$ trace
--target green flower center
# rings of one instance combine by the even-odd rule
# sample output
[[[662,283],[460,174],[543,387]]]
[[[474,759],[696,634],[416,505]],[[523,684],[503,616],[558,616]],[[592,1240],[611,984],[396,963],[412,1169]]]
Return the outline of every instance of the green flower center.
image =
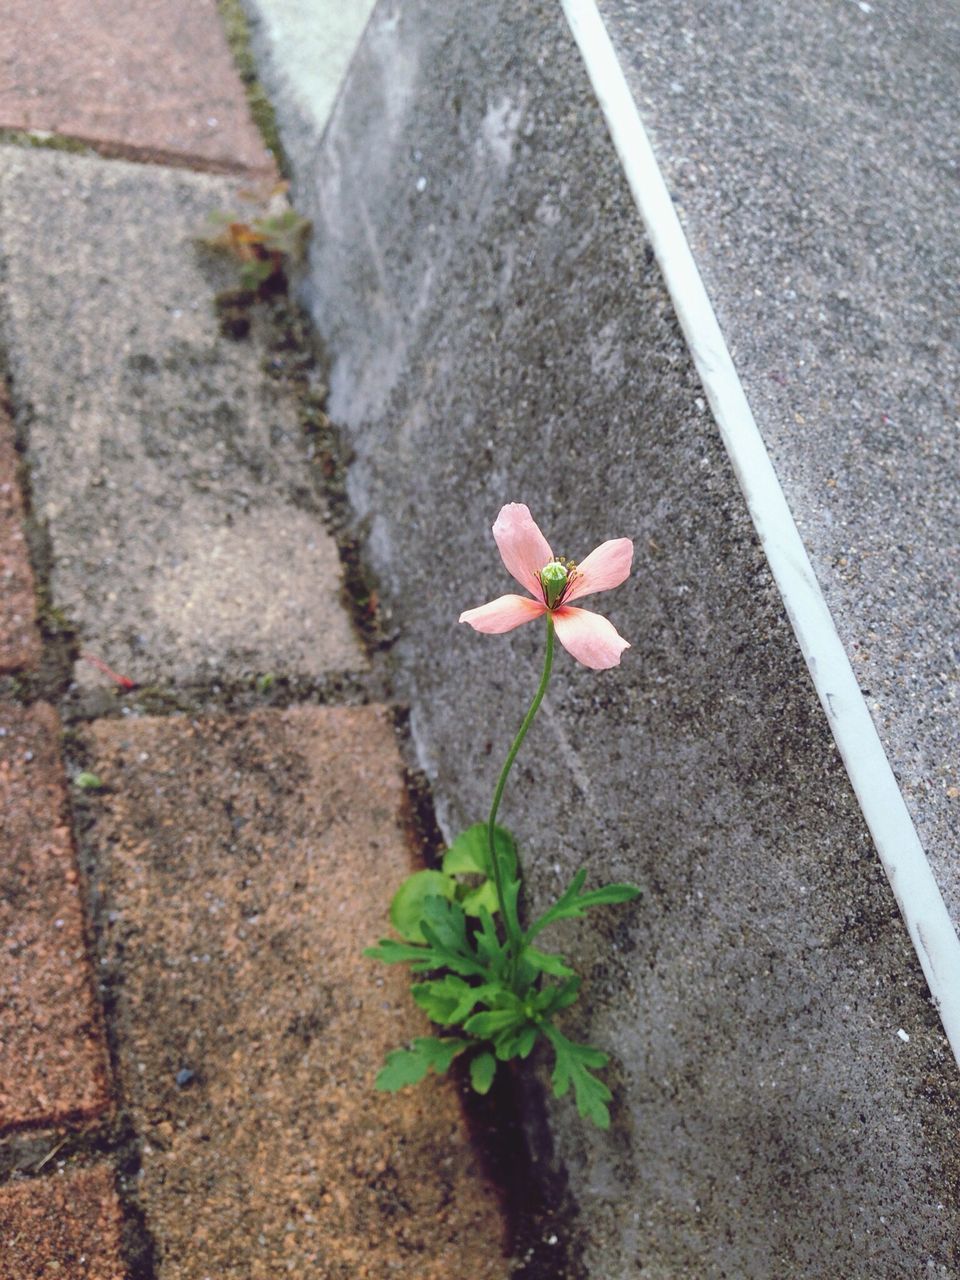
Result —
[[[552,609],[559,603],[566,591],[571,574],[566,565],[557,559],[548,563],[540,572],[540,580],[543,587],[545,599],[547,606]]]

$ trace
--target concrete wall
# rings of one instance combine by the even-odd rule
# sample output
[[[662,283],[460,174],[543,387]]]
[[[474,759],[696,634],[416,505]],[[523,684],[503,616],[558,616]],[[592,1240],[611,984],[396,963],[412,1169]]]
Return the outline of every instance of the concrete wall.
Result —
[[[531,905],[542,905],[582,863],[592,880],[635,879],[647,892],[638,904],[599,915],[561,938],[587,980],[574,1030],[613,1053],[614,1125],[606,1136],[586,1129],[568,1101],[550,1104],[551,1127],[581,1213],[575,1231],[586,1275],[603,1278],[960,1276],[956,1127],[960,1082],[918,964],[817,702],[567,27],[555,5],[382,0],[375,10],[324,138],[280,116],[295,169],[295,201],[316,225],[306,296],[331,358],[331,412],[355,452],[348,483],[394,629],[395,674],[447,832],[484,817],[501,759],[535,686],[541,655],[536,628],[486,638],[456,624],[458,611],[511,589],[488,530],[502,502],[526,501],[557,552],[577,559],[606,537],[632,536],[638,552],[630,584],[596,602],[632,644],[619,670],[591,673],[560,652],[552,692],[516,766],[501,815],[519,836]],[[267,86],[283,82],[282,56],[261,43]]]

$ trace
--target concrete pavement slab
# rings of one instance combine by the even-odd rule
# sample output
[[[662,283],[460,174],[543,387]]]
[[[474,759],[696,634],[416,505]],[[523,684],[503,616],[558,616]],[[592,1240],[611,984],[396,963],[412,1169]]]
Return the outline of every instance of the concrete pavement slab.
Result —
[[[656,151],[760,428],[953,921],[960,928],[960,452],[960,226],[956,217],[960,71],[960,19],[956,6],[944,0],[874,4],[819,0],[799,8],[726,0],[705,7],[687,0],[600,0],[599,6]]]
[[[250,15],[252,41],[259,61],[270,65],[271,99],[288,122],[294,117],[299,119],[301,128],[318,138],[326,126],[355,51],[374,6],[375,0],[245,0],[245,7]]]
[[[241,679],[265,670],[310,679],[330,672],[362,669],[365,661],[340,600],[341,574],[336,546],[324,527],[325,508],[309,477],[296,395],[282,378],[284,353],[269,353],[258,338],[236,343],[219,334],[212,296],[231,276],[192,240],[212,211],[234,208],[238,187],[228,179],[9,147],[0,151],[0,200],[6,292],[3,326],[15,410],[27,426],[35,513],[50,531],[52,600],[78,624],[82,646],[140,684]],[[82,685],[104,680],[93,666],[81,662],[76,677]]]
[[[0,594],[0,672],[10,672],[35,667],[40,655],[40,636],[36,621],[36,601],[33,576],[23,529],[24,510],[17,472],[17,458],[12,427],[6,403],[0,393]]]
[[[94,994],[61,765],[59,723],[53,708],[40,704],[28,709],[0,705],[0,934],[2,938],[0,1021],[0,1129],[86,1119],[100,1114],[110,1102],[107,1053],[100,1012]]]
[[[87,142],[106,153],[217,170],[252,170],[267,174],[275,172],[273,161],[250,118],[242,85],[234,66],[215,4],[174,0],[100,0],[6,0],[0,32],[0,128],[48,132]]]
[[[113,1173],[107,1166],[99,1165],[82,1170],[15,1183],[0,1189],[0,1253],[5,1280],[129,1280],[120,1252],[120,1210],[113,1182]]]
[[[507,1276],[496,1200],[476,1167],[452,1085],[436,1078],[402,1095],[377,1095],[371,1086],[385,1052],[424,1030],[402,975],[362,958],[361,948],[382,934],[391,889],[410,867],[403,776],[388,715],[382,707],[297,709],[200,720],[181,717],[99,721],[88,730],[92,762],[106,789],[91,800],[87,855],[101,922],[104,978],[115,994],[115,1027],[122,1087],[142,1142],[142,1170],[130,1188],[158,1245],[157,1280],[269,1280],[287,1274],[328,1279],[501,1280]]]

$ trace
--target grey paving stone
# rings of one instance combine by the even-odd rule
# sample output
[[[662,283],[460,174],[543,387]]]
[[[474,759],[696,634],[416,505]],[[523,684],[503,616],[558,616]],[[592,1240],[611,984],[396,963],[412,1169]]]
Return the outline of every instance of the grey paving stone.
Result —
[[[310,302],[331,356],[332,411],[357,450],[349,483],[398,626],[397,676],[413,706],[412,729],[448,832],[485,815],[501,757],[536,685],[541,647],[533,626],[503,637],[478,636],[455,623],[460,610],[512,589],[488,533],[501,502],[527,501],[558,552],[577,558],[606,537],[633,536],[638,552],[631,584],[596,602],[632,644],[620,669],[597,675],[559,655],[553,689],[521,755],[501,815],[519,835],[533,910],[581,863],[594,881],[631,878],[647,888],[643,905],[593,920],[561,940],[587,978],[576,1030],[616,1055],[614,1128],[604,1137],[586,1130],[566,1103],[552,1108],[554,1134],[580,1208],[584,1266],[591,1277],[716,1280],[724,1276],[870,1280],[879,1275],[958,1273],[960,1078],[711,419],[574,45],[558,11],[504,4],[379,4],[321,145],[286,121],[298,201],[318,223]]]
[[[339,598],[341,576],[336,546],[324,528],[324,506],[311,485],[293,396],[263,369],[270,355],[259,341],[234,342],[219,334],[212,298],[230,276],[192,241],[211,211],[236,207],[237,185],[228,179],[9,147],[0,151],[0,212],[4,227],[2,254],[6,296],[3,330],[14,404],[28,431],[34,510],[50,531],[52,601],[79,625],[81,645],[130,678],[144,684],[239,679],[264,670],[304,677],[364,666],[363,658]],[[80,683],[103,682],[98,669],[83,661],[76,669]]]

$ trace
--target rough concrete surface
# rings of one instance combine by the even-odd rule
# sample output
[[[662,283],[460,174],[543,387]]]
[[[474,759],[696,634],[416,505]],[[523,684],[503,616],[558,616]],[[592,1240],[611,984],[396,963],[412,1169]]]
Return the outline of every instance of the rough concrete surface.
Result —
[[[336,0],[332,3],[313,0],[254,0],[244,5],[252,21],[252,37],[260,60],[269,61],[273,101],[287,119],[298,118],[302,127],[319,136],[326,127],[352,58],[376,0]]]
[[[0,935],[3,939],[0,966],[0,1129],[87,1120],[103,1113],[109,1102],[107,1047],[86,949],[86,932],[60,758],[60,726],[53,708],[39,703],[28,709],[0,704]]]
[[[388,714],[381,707],[296,709],[200,720],[178,717],[100,721],[90,727],[91,760],[107,789],[90,802],[85,847],[101,927],[102,975],[113,995],[121,1084],[143,1146],[140,1175],[129,1187],[156,1242],[157,1280],[274,1280],[279,1275],[408,1280],[506,1280],[497,1201],[475,1164],[453,1085],[435,1078],[401,1095],[375,1094],[372,1082],[386,1052],[426,1028],[411,1002],[405,975],[363,958],[360,950],[383,934],[390,893],[410,867],[403,775]]]
[[[111,1170],[103,1165],[64,1174],[57,1174],[0,1188],[0,1250],[4,1280],[131,1280],[120,1258],[120,1213]]]
[[[335,544],[323,526],[325,508],[309,477],[296,397],[284,380],[284,356],[256,339],[234,342],[219,334],[213,295],[233,278],[229,269],[193,242],[211,212],[237,208],[237,185],[226,179],[7,147],[0,152],[0,196],[6,288],[3,329],[14,407],[28,438],[34,513],[49,529],[52,601],[78,625],[81,646],[143,685],[246,679],[265,670],[305,678],[364,667],[364,659],[340,599],[341,573]],[[85,661],[76,668],[79,683],[103,682],[106,678]]]
[[[214,1],[196,3],[192,0],[45,0],[40,6],[29,0],[5,0],[0,36],[0,128],[47,132],[86,141],[109,153],[224,170],[249,169],[272,175],[273,161],[250,118],[242,85],[235,70]]]
[[[587,979],[575,1027],[613,1054],[614,1124],[608,1136],[587,1131],[566,1102],[553,1108],[554,1130],[580,1206],[581,1255],[592,1277],[654,1280],[960,1274],[960,1174],[956,1152],[960,1080],[710,418],[570,36],[553,7],[378,4],[322,144],[281,117],[299,206],[316,221],[309,303],[331,353],[331,409],[355,451],[350,488],[398,635],[396,672],[413,705],[413,730],[448,833],[485,815],[498,766],[536,684],[541,639],[533,627],[491,638],[457,627],[458,612],[512,588],[488,533],[501,502],[527,501],[558,553],[577,558],[606,537],[633,536],[638,554],[631,584],[595,602],[632,644],[620,669],[597,675],[560,656],[553,690],[524,748],[500,812],[520,838],[532,905],[540,907],[581,863],[594,881],[631,878],[647,889],[643,903],[596,917],[561,939]]]
[[[960,927],[960,306],[957,133],[960,126],[960,12],[947,0],[899,0],[873,5],[821,0],[799,7],[724,0],[706,7],[683,0],[602,0],[601,6],[719,315],[744,385],[953,920]]]
[[[33,575],[22,525],[23,505],[17,472],[17,459],[11,420],[0,388],[0,672],[18,671],[35,666],[40,656],[40,637],[36,622],[36,605]]]

